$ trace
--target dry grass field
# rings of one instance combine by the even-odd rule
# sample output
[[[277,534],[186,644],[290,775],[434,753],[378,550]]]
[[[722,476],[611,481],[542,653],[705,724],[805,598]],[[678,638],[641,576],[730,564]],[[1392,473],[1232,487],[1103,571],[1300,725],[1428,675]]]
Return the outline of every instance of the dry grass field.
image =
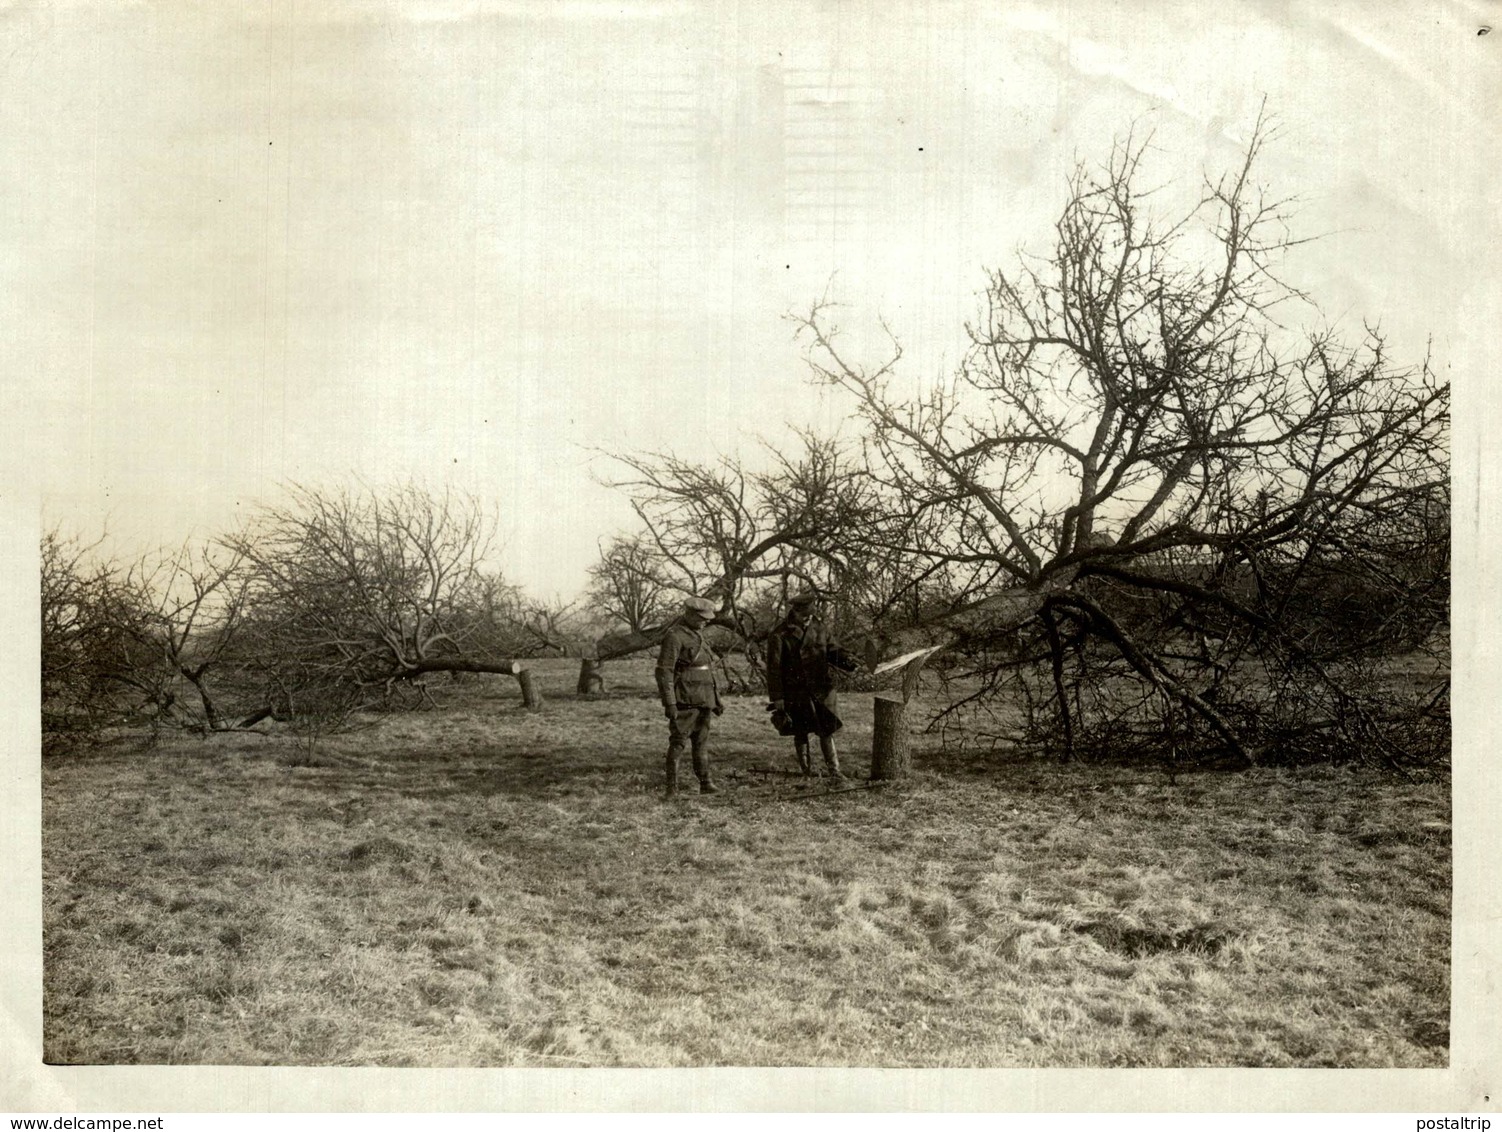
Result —
[[[536,1066],[695,1065],[1028,1066],[1444,1066],[1449,1058],[1450,786],[1333,768],[1165,774],[1150,768],[966,763],[917,736],[914,777],[900,785],[828,793],[790,775],[791,743],[774,737],[757,699],[732,699],[717,731],[721,795],[659,798],[665,730],[642,666],[612,665],[604,698],[573,697],[574,662],[543,663],[545,709],[523,713],[511,680],[439,686],[437,710],[381,717],[311,748],[292,734],[187,737],[48,758],[44,764],[45,1050],[49,1062]],[[870,699],[849,696],[843,747],[850,770],[869,757]]]

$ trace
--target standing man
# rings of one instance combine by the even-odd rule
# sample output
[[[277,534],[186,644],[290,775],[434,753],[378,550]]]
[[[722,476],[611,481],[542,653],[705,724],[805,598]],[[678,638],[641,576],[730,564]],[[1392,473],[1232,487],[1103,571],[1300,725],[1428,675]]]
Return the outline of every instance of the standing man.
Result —
[[[702,631],[716,612],[716,604],[706,598],[692,597],[685,601],[681,618],[668,628],[663,639],[655,671],[655,678],[669,727],[669,745],[666,763],[666,797],[676,795],[678,762],[684,747],[691,744],[693,769],[699,780],[701,793],[719,792],[711,779],[708,744],[712,717],[723,712],[714,666],[714,654],[703,638]]]
[[[818,736],[826,773],[835,780],[842,777],[833,736],[843,725],[840,718],[832,668],[853,672],[860,666],[840,648],[816,612],[818,597],[813,591],[803,591],[791,598],[786,618],[768,637],[767,680],[771,711],[784,713],[786,726],[778,726],[781,733],[793,733],[799,766],[806,776],[814,773],[808,746],[810,732]]]

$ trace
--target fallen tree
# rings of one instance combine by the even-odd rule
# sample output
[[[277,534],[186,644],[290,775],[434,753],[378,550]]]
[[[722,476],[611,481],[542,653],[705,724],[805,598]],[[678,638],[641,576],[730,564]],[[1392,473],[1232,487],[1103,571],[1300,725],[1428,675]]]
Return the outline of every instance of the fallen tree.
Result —
[[[968,353],[953,378],[920,390],[900,375],[901,345],[892,337],[882,362],[863,366],[844,347],[833,307],[822,302],[794,321],[816,379],[849,392],[867,428],[867,477],[878,500],[844,552],[897,562],[905,577],[943,575],[948,604],[894,628],[893,644],[938,643],[963,662],[969,690],[947,711],[978,729],[1024,700],[1066,758],[1144,730],[1168,757],[1222,753],[1244,763],[1289,755],[1289,736],[1319,725],[1326,755],[1401,763],[1444,755],[1448,719],[1416,741],[1419,698],[1398,711],[1373,669],[1395,651],[1416,647],[1447,625],[1447,536],[1449,387],[1428,364],[1394,366],[1375,326],[1351,346],[1325,328],[1294,336],[1281,309],[1309,301],[1276,277],[1281,255],[1291,247],[1282,204],[1257,187],[1252,174],[1267,133],[1260,122],[1239,168],[1209,183],[1181,216],[1161,218],[1138,181],[1146,145],[1127,140],[1103,168],[1076,171],[1050,254],[989,275]]]
[[[538,624],[521,596],[486,567],[493,545],[494,523],[474,499],[450,493],[436,495],[409,485],[382,492],[369,489],[332,491],[293,487],[285,503],[261,508],[243,528],[222,540],[246,564],[246,605],[235,654],[240,677],[260,687],[264,703],[256,715],[344,714],[387,698],[396,688],[435,673],[488,673],[516,678],[528,708],[541,701],[519,656],[539,647]]]

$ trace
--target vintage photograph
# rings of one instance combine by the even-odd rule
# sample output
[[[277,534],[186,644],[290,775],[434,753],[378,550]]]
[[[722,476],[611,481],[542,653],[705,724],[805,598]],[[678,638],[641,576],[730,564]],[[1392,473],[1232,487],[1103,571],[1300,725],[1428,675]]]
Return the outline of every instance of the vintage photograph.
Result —
[[[934,3],[461,0],[280,3],[14,5],[0,11],[0,134],[20,160],[1,175],[20,287],[5,308],[29,390],[24,472],[35,486],[27,624],[39,624],[39,775],[41,1061],[48,1066],[616,1068],[1450,1068],[1452,979],[1451,390],[1486,378],[1498,59],[1483,4]]]

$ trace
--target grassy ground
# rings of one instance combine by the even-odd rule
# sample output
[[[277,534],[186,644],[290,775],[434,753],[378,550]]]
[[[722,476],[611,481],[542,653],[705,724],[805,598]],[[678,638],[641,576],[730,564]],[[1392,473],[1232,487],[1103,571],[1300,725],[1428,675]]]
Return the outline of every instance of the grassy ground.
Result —
[[[917,740],[915,777],[901,785],[821,795],[790,775],[791,743],[774,737],[757,700],[732,700],[718,727],[719,796],[659,800],[665,727],[638,668],[611,666],[627,686],[590,702],[571,697],[572,663],[545,672],[550,701],[538,715],[518,710],[514,683],[474,681],[441,692],[441,710],[387,717],[311,751],[292,735],[176,738],[150,751],[120,749],[49,759],[44,767],[45,1049],[50,1062],[445,1065],[1443,1066],[1448,1062],[1450,847],[1448,783],[1409,783],[1341,769],[1164,776],[1154,770],[1021,764],[978,773]],[[859,769],[869,753],[870,698],[847,699],[846,764]]]

